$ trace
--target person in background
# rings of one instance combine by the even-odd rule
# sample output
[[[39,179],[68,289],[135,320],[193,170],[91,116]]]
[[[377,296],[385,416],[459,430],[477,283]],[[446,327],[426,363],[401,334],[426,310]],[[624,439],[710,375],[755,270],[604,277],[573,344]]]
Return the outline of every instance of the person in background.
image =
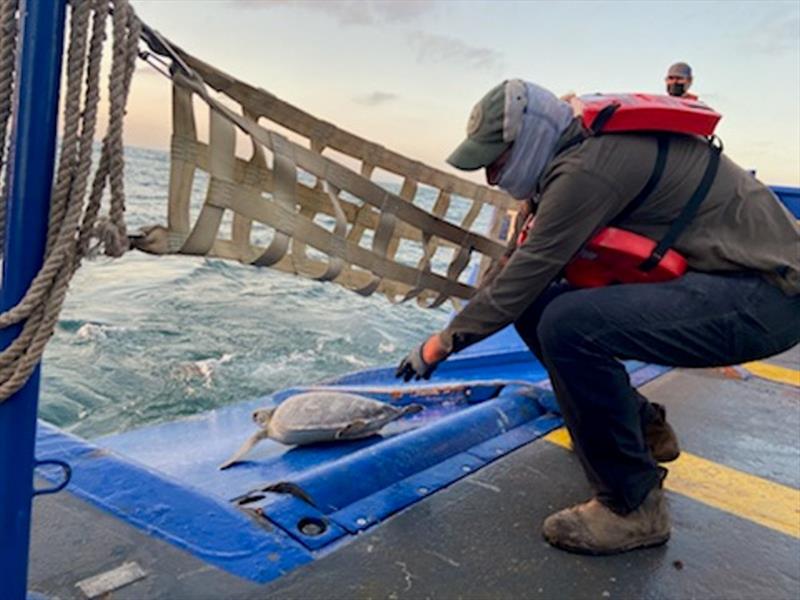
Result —
[[[693,100],[699,99],[695,94],[688,93],[693,81],[691,68],[686,62],[678,62],[671,65],[668,70],[665,80],[667,93],[672,96]]]

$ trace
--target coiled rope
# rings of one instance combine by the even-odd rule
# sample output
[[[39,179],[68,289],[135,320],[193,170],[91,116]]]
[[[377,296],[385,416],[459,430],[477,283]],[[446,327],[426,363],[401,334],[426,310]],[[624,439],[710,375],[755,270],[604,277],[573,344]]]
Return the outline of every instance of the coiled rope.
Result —
[[[123,117],[138,50],[141,24],[127,0],[70,0],[70,33],[67,58],[62,140],[52,195],[44,263],[23,298],[17,305],[0,315],[0,329],[24,322],[21,333],[0,355],[0,403],[22,387],[40,360],[47,342],[52,335],[65,298],[70,280],[89,250],[91,238],[98,237],[108,256],[121,256],[128,246],[124,217],[123,156]],[[0,12],[0,129],[4,139],[11,106],[18,32],[17,0],[3,0]],[[111,72],[109,78],[109,122],[94,178],[90,187],[88,183],[92,163],[91,155],[97,121],[100,96],[100,68],[109,16],[112,21],[113,42]],[[110,187],[110,204],[108,217],[98,217],[106,185]]]
[[[18,8],[18,0],[8,0],[0,3],[0,172],[5,165],[6,147],[11,111],[11,105],[15,84],[15,67],[18,35],[17,36],[18,21],[16,16]],[[0,199],[0,255],[4,244],[7,184],[4,184]]]

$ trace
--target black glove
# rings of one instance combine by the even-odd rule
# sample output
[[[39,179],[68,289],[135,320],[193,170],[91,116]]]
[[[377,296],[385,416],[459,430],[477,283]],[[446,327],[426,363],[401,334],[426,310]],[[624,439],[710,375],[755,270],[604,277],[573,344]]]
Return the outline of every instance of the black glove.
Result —
[[[423,359],[423,350],[425,343],[422,343],[411,351],[400,363],[395,373],[395,377],[400,378],[407,382],[413,378],[417,380],[422,379],[429,379],[431,375],[438,365],[438,362],[430,364]]]

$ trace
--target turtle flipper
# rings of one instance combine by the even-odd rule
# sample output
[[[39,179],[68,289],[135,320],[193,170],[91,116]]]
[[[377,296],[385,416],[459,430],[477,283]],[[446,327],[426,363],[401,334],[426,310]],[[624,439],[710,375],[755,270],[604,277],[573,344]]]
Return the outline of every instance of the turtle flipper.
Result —
[[[233,456],[219,466],[220,471],[226,469],[242,459],[249,451],[263,439],[268,438],[268,431],[261,429],[248,438]]]
[[[365,432],[365,429],[368,427],[369,423],[362,419],[356,419],[335,433],[335,439],[353,439],[367,435],[373,432]]]

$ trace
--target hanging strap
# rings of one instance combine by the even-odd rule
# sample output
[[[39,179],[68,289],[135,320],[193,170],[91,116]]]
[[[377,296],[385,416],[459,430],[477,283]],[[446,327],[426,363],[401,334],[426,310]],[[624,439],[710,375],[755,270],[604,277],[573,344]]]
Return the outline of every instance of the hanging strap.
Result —
[[[646,272],[652,270],[660,261],[695,216],[701,204],[706,197],[715,178],[718,169],[720,157],[722,150],[722,144],[714,135],[709,141],[709,161],[701,181],[694,193],[666,234],[659,242],[649,257],[638,268]]]
[[[663,174],[669,149],[670,137],[667,135],[657,135],[657,156],[655,162],[654,167],[648,180],[637,195],[619,214],[614,220],[615,223],[620,223],[629,217],[632,213],[636,211],[653,191],[658,184]]]
[[[646,272],[652,270],[660,261],[695,216],[700,205],[707,195],[716,175],[722,150],[722,144],[715,135],[709,139],[710,158],[702,179],[694,193],[670,228],[647,259],[640,264],[639,269]],[[657,134],[657,155],[653,170],[647,182],[637,195],[614,220],[614,224],[622,222],[638,209],[654,190],[660,181],[664,171],[669,148],[670,134]],[[600,133],[603,126],[619,106],[611,105],[598,114],[588,131],[583,131],[567,141],[556,152],[562,152]]]
[[[599,111],[588,128],[583,128],[580,132],[569,139],[556,149],[556,155],[557,155],[581,143],[590,137],[594,137],[603,133],[602,129],[620,106],[619,104],[610,104]]]
[[[620,106],[620,103],[614,103],[606,106],[597,113],[590,126],[589,129],[591,135],[595,135],[602,132],[602,129],[611,118]]]

